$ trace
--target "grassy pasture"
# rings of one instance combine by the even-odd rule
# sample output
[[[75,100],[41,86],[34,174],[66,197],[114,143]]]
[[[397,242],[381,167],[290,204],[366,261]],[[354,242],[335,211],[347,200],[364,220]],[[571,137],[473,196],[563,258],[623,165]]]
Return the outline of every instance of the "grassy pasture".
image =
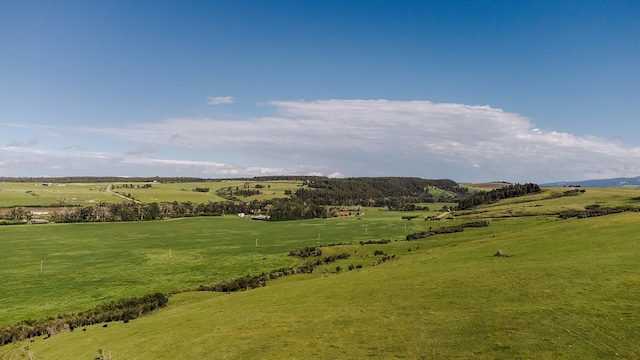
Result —
[[[340,218],[271,223],[230,216],[222,217],[203,217],[150,222],[59,224],[0,227],[0,277],[0,326],[24,319],[56,315],[63,312],[80,311],[100,303],[128,296],[138,296],[158,291],[164,292],[186,289],[248,274],[255,274],[285,266],[290,266],[297,261],[286,255],[290,249],[314,245],[386,238],[395,239],[402,238],[408,232],[419,231],[426,225],[424,221],[407,221],[400,218],[408,213],[367,211],[363,218]],[[432,215],[437,212],[421,213],[415,215]],[[41,260],[44,268],[40,273]]]
[[[350,252],[352,258],[326,266],[328,272],[282,278],[263,288],[231,294],[189,292],[171,296],[169,306],[147,317],[130,322],[86,327],[87,331],[76,331],[0,347],[0,359],[17,359],[31,351],[36,359],[95,358],[99,348],[111,353],[114,359],[227,358],[232,359],[335,358],[486,359],[541,358],[640,358],[640,323],[638,290],[640,286],[639,213],[624,213],[593,218],[560,220],[550,213],[567,208],[579,209],[595,203],[605,206],[629,205],[639,189],[587,189],[583,195],[556,198],[551,189],[536,195],[503,201],[471,211],[459,212],[453,221],[401,220],[402,213],[365,209],[365,217],[268,223],[228,217],[186,219],[147,223],[45,225],[0,228],[0,254],[11,254],[9,266],[0,261],[0,275],[6,280],[0,287],[0,324],[32,314],[48,314],[85,308],[90,304],[126,295],[176,289],[175,284],[198,284],[292,264],[285,252],[299,246],[388,238],[401,239],[406,233],[482,218],[492,220],[491,226],[412,241],[394,241],[384,245],[350,245],[322,248],[327,253]],[[393,261],[372,267],[374,249],[397,255]],[[363,264],[363,270],[336,272],[336,265],[345,268],[350,264]],[[43,273],[39,273],[40,257],[47,256]],[[498,249],[512,257],[492,257]],[[76,272],[75,279],[59,269]],[[255,249],[255,237],[259,237],[259,247]]]
[[[434,186],[429,186],[428,188],[429,194],[433,195],[437,197],[443,197],[441,198],[447,197],[451,199],[453,199],[457,198],[457,194],[454,193],[446,190],[444,190]]]
[[[243,189],[245,183],[252,189],[261,190],[261,194],[249,197],[237,197],[243,201],[250,201],[256,199],[264,200],[275,198],[285,198],[290,196],[284,194],[285,190],[290,190],[295,191],[301,183],[292,181],[270,181],[266,182],[244,181],[214,181],[210,182],[186,183],[154,183],[150,189],[115,189],[114,191],[129,193],[138,200],[146,203],[157,202],[186,201],[197,203],[225,201],[227,200],[216,195],[216,190],[230,187],[235,191],[236,188]],[[210,188],[209,192],[205,193],[193,191],[196,188]],[[259,184],[265,188],[256,189],[255,186]]]
[[[90,205],[94,202],[105,202],[120,201],[118,198],[111,194],[104,192],[108,184],[100,183],[84,184],[80,183],[66,184],[60,187],[58,183],[51,186],[43,186],[39,183],[0,182],[0,207],[28,206],[39,207],[54,207],[66,204],[69,205]]]
[[[315,358],[320,359],[353,358],[473,358],[486,359],[541,358],[636,358],[640,357],[638,299],[640,279],[637,275],[640,254],[637,250],[638,216],[635,212],[595,218],[560,220],[550,217],[497,219],[489,227],[410,242],[394,242],[373,247],[391,253],[411,247],[411,252],[404,250],[395,261],[357,271],[287,277],[270,283],[267,287],[234,294],[186,293],[173,296],[167,308],[127,324],[111,323],[107,328],[92,326],[86,330],[0,347],[0,358],[9,359],[20,354],[26,344],[37,359],[90,358],[100,349],[110,352],[114,359],[228,358],[239,359]],[[498,247],[514,256],[502,259],[491,256]]]
[[[229,187],[242,189],[246,183],[253,190],[257,184],[263,185],[260,195],[238,198],[245,201],[256,199],[262,200],[276,198],[284,198],[289,196],[284,194],[285,190],[295,191],[299,186],[300,182],[285,181],[251,182],[229,180],[231,181],[220,181],[185,183],[152,183],[152,188],[114,188],[118,185],[131,184],[142,186],[149,183],[132,183],[124,181],[117,183],[111,183],[115,186],[112,191],[131,195],[138,200],[147,203],[158,202],[187,201],[199,203],[222,201],[227,201],[216,195],[215,190]],[[59,184],[55,183],[50,186],[44,186],[40,183],[0,182],[0,207],[28,206],[43,207],[55,207],[63,205],[89,205],[99,202],[121,202],[123,199],[105,191],[109,183],[77,183]],[[210,192],[206,193],[192,191],[197,187],[204,188],[210,188]]]

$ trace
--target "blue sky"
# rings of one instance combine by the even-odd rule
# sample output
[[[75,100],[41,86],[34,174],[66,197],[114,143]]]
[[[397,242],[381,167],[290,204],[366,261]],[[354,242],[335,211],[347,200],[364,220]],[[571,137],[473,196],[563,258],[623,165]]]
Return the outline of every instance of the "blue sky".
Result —
[[[310,174],[333,176],[413,176],[471,181],[543,182],[640,175],[640,3],[636,1],[471,1],[0,1],[0,176],[66,176],[75,175],[237,177],[265,175]]]

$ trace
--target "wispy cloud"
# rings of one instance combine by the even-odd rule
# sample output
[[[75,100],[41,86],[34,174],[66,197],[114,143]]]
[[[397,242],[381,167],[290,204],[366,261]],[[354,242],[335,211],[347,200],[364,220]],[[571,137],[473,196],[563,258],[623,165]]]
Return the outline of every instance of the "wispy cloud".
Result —
[[[264,176],[266,175],[295,174],[287,169],[229,164],[210,161],[179,160],[173,159],[153,158],[141,156],[146,151],[132,152],[125,154],[79,150],[73,148],[65,150],[47,150],[27,148],[0,147],[0,153],[11,159],[0,161],[0,169],[11,170],[37,167],[40,172],[32,176],[39,176],[50,175],[52,171],[61,172],[59,175],[80,174],[99,175],[130,174],[134,176],[174,175],[179,176],[224,177]],[[14,174],[9,176],[23,176],[23,174]]]
[[[208,104],[211,105],[229,104],[234,102],[234,98],[230,96],[224,96],[220,97],[208,97]]]
[[[38,139],[32,138],[27,143],[23,143],[19,141],[15,140],[13,140],[9,143],[4,146],[10,148],[23,147],[28,147],[33,146],[38,144]]]
[[[150,172],[168,170],[210,176],[246,176],[270,174],[324,174],[336,177],[351,176],[397,176],[448,177],[458,180],[489,180],[532,181],[577,180],[586,178],[640,175],[640,148],[593,136],[581,136],[539,128],[524,116],[488,106],[421,101],[357,100],[320,100],[316,101],[275,101],[268,104],[276,108],[276,115],[231,120],[210,118],[174,118],[152,123],[133,123],[123,127],[77,128],[72,131],[133,143],[136,150],[119,155],[109,154],[112,163]],[[141,156],[152,154],[156,147],[179,149],[180,159],[157,159]],[[219,162],[195,161],[188,159],[190,150],[193,158],[200,158],[205,154]],[[230,159],[239,159],[253,165],[231,165]]]
[[[134,150],[125,153],[125,155],[136,155],[151,154],[155,152],[155,149],[154,149],[150,147],[141,147]]]

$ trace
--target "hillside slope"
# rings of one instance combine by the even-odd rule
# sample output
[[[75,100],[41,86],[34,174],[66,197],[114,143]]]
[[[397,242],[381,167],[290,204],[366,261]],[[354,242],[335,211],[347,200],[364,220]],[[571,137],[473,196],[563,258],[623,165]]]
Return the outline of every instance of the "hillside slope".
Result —
[[[615,187],[628,186],[640,186],[640,177],[632,177],[630,178],[621,178],[599,179],[576,181],[567,181],[542,184],[539,186],[546,187],[578,186],[582,187],[599,188]]]
[[[358,257],[359,245],[326,248],[333,252],[350,251],[353,259],[331,265],[327,272],[293,276],[270,282],[267,287],[231,294],[200,292],[174,295],[167,307],[149,316],[127,323],[109,323],[108,327],[94,326],[81,330],[0,347],[0,359],[14,359],[30,353],[37,359],[96,358],[100,348],[113,359],[227,358],[236,359],[439,358],[640,358],[640,334],[637,291],[639,287],[637,242],[640,225],[638,213],[630,212],[593,218],[560,220],[556,215],[544,214],[546,201],[550,202],[549,210],[591,202],[586,195],[562,198],[551,197],[549,192],[494,204],[462,216],[451,223],[463,222],[466,217],[491,219],[491,226],[484,228],[469,228],[459,233],[434,236],[414,241],[393,241],[386,245],[370,245],[389,254],[396,254],[395,260],[357,271],[335,272],[335,265],[344,267]],[[526,207],[532,211],[520,217],[508,211]],[[492,256],[499,250],[509,258]],[[596,198],[607,191],[594,193]]]

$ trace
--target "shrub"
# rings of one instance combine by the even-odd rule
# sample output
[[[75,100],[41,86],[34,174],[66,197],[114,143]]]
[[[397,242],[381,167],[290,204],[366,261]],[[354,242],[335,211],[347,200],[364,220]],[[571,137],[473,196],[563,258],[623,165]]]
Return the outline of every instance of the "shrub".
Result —
[[[375,244],[386,244],[391,242],[391,240],[381,239],[383,240],[374,240],[360,241],[360,245]]]
[[[320,256],[322,255],[322,251],[320,247],[314,246],[316,247],[306,247],[303,249],[299,251],[295,249],[294,249],[289,252],[289,256],[297,256],[303,258],[305,258],[313,256]]]

